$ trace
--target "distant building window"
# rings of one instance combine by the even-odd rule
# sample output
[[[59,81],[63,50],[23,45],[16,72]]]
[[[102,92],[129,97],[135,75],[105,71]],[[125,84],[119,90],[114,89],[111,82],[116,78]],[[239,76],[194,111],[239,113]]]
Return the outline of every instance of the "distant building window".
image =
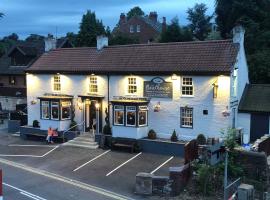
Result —
[[[180,117],[181,121],[180,123],[182,128],[193,128],[193,108],[187,107],[181,107],[180,110]]]
[[[140,25],[137,25],[137,32],[141,32],[141,28]]]
[[[90,76],[90,80],[89,91],[91,93],[97,93],[98,92],[97,77],[95,76]]]
[[[9,84],[12,85],[16,85],[16,77],[14,76],[9,76]]]
[[[129,94],[133,94],[137,93],[137,81],[135,77],[132,77],[128,78],[128,92]]]
[[[134,26],[132,25],[130,25],[130,33],[134,33]]]
[[[61,91],[61,79],[60,75],[54,75],[53,78],[53,90],[56,91]]]
[[[114,108],[114,125],[124,125],[124,106],[120,105],[115,105]]]
[[[126,126],[136,126],[136,106],[126,106]]]
[[[71,102],[69,101],[62,101],[61,104],[61,115],[62,115],[61,119],[71,119]]]
[[[194,95],[193,88],[193,82],[192,78],[188,77],[183,77],[182,80],[182,96],[192,96]]]
[[[50,106],[49,101],[42,101],[41,104],[41,119],[49,119],[50,117],[50,108],[49,110]]]
[[[55,120],[59,120],[59,102],[51,102],[51,119]]]

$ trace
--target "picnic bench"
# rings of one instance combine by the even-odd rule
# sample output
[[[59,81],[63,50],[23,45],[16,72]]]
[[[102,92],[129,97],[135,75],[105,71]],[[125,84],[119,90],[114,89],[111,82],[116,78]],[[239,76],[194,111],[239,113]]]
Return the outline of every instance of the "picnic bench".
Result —
[[[112,143],[112,149],[121,148],[130,149],[130,152],[133,153],[135,148],[136,142],[137,144],[136,140],[125,138],[113,138]]]

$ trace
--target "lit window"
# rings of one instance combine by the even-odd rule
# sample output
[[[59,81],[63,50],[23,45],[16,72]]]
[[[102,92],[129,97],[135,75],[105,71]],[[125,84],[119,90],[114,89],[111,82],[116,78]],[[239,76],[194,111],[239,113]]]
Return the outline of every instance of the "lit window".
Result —
[[[141,30],[141,29],[140,25],[137,25],[137,32],[140,32]]]
[[[41,119],[49,119],[50,117],[49,102],[50,101],[41,101]]]
[[[128,93],[131,94],[137,93],[137,86],[136,81],[137,83],[136,78],[128,78]]]
[[[192,78],[187,77],[183,77],[182,80],[182,96],[193,96],[193,82]]]
[[[124,106],[116,105],[114,107],[114,125],[124,125]]]
[[[147,106],[140,106],[139,109],[138,116],[139,126],[146,126],[147,124],[147,113],[148,111]]]
[[[16,77],[14,76],[9,76],[9,84],[11,85],[15,85],[16,83]]]
[[[97,77],[95,76],[90,76],[90,77],[89,92],[92,93],[97,93],[98,92]]]
[[[132,25],[130,25],[130,33],[134,33],[134,26]]]
[[[181,107],[180,110],[181,114],[180,112],[181,117],[180,115],[181,121],[181,127],[186,128],[193,128],[193,108],[185,107]]]
[[[61,115],[62,115],[61,119],[71,119],[71,102],[69,101],[65,101],[61,102]]]
[[[126,126],[136,126],[136,107],[134,106],[126,106]]]
[[[53,90],[56,91],[60,91],[61,89],[61,82],[60,75],[54,75],[53,80]]]
[[[58,120],[59,118],[59,102],[51,102],[51,119]]]

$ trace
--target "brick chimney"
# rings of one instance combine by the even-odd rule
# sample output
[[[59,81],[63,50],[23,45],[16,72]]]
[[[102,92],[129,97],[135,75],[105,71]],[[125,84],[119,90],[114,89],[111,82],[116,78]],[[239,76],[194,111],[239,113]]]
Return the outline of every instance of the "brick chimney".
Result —
[[[150,12],[149,17],[149,19],[153,21],[153,22],[157,22],[157,18],[158,16],[156,12]]]
[[[47,52],[51,50],[56,49],[56,42],[57,42],[55,38],[54,39],[53,35],[49,34],[48,35],[44,40],[45,44],[45,52]]]
[[[122,24],[126,22],[126,17],[124,13],[121,13],[120,17],[119,24]]]
[[[99,51],[103,49],[103,48],[108,46],[108,37],[107,37],[103,35],[99,35],[101,36],[97,36],[97,50]]]
[[[163,19],[162,24],[162,32],[165,32],[167,27],[166,21],[166,17],[161,18]]]

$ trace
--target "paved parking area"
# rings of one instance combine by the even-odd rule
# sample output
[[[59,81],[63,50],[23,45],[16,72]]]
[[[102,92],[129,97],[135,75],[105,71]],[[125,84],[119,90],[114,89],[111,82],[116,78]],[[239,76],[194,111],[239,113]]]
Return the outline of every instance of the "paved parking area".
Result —
[[[37,142],[37,146],[32,143],[23,147],[19,141],[20,145],[14,144],[0,145],[0,158],[2,158],[17,162],[25,165],[57,174],[89,184],[116,192],[125,195],[134,195],[135,177],[138,172],[148,172],[157,175],[169,175],[168,167],[172,166],[181,166],[183,163],[183,158],[168,156],[140,152],[134,154],[115,151],[98,149],[94,150],[89,149],[57,145],[48,146]],[[26,155],[24,156],[15,156],[18,155]],[[14,156],[6,156],[9,154]],[[4,153],[6,155],[1,157]]]

